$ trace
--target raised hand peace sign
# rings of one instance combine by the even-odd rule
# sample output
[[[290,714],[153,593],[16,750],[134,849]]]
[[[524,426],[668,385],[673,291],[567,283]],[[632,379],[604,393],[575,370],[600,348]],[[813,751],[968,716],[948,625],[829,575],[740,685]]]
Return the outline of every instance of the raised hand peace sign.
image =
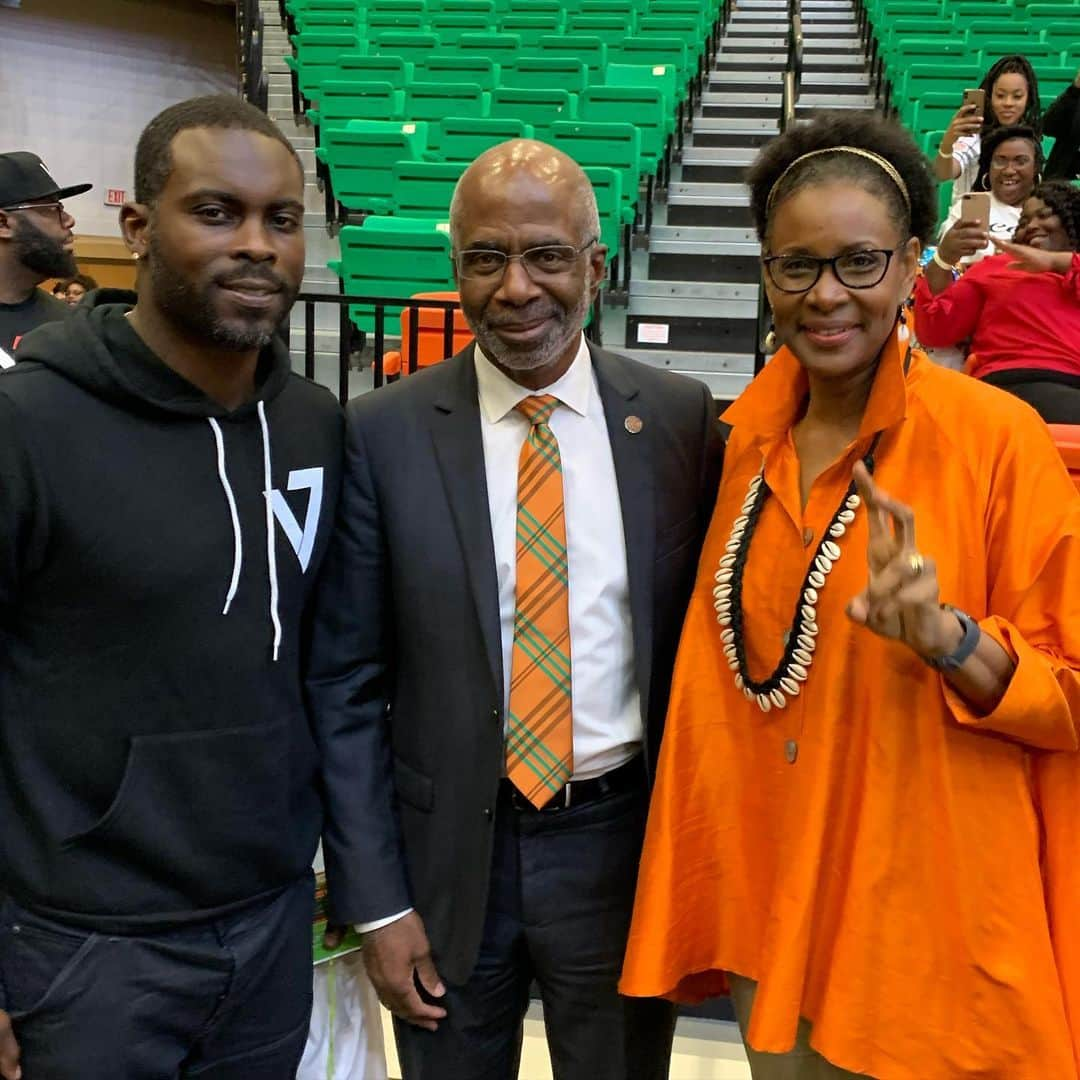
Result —
[[[859,461],[852,470],[856,486],[866,510],[869,526],[868,556],[869,578],[867,587],[849,602],[847,613],[851,619],[882,637],[903,643],[923,658],[948,654],[957,646],[959,625],[955,617],[941,608],[939,596],[939,586],[934,561],[917,550],[915,539],[915,519],[912,509],[896,500],[877,486],[863,463]]]

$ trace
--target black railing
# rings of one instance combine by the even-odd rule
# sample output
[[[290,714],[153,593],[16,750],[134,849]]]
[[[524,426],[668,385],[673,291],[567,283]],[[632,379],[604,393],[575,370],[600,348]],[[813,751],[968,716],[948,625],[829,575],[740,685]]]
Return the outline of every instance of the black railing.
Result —
[[[266,113],[268,102],[268,85],[263,63],[264,20],[258,6],[258,0],[239,0],[236,7],[237,53],[238,93]]]
[[[401,373],[415,374],[419,368],[420,346],[420,310],[434,310],[443,312],[441,358],[448,358],[454,354],[455,314],[460,308],[459,301],[417,297],[402,298],[365,296],[334,293],[300,292],[295,302],[304,309],[304,335],[303,339],[304,373],[307,378],[316,379],[316,310],[319,303],[338,307],[337,345],[338,400],[344,405],[350,397],[349,383],[354,347],[365,348],[369,334],[357,329],[350,318],[349,306],[371,309],[373,328],[370,334],[372,349],[372,386],[377,389],[396,376],[386,377],[385,362],[388,341],[399,342],[400,323],[397,308],[405,312],[408,331],[408,347],[401,359]],[[598,298],[590,325],[585,331],[586,338],[599,346],[601,342],[602,304]],[[393,330],[387,334],[388,309],[392,309]]]

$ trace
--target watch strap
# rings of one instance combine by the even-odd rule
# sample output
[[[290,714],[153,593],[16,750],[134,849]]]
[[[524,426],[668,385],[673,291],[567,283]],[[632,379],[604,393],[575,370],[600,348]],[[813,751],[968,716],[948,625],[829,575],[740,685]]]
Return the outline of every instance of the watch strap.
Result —
[[[943,609],[954,615],[960,623],[964,632],[961,641],[953,652],[944,656],[927,658],[927,663],[938,671],[947,672],[954,671],[961,667],[977,648],[981,635],[981,630],[977,622],[964,612],[949,605],[943,605]]]

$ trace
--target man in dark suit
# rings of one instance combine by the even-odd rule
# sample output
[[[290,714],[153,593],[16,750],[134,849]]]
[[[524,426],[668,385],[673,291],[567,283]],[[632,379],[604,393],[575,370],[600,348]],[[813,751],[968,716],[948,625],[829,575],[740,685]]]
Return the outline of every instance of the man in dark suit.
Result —
[[[404,1080],[506,1080],[516,1075],[522,1025],[533,980],[539,985],[555,1076],[560,1080],[654,1080],[667,1075],[675,1017],[668,1002],[621,999],[616,990],[629,922],[652,773],[658,753],[674,653],[717,483],[720,455],[713,404],[706,387],[589,346],[581,331],[605,269],[595,199],[585,174],[569,158],[543,143],[519,140],[489,150],[464,173],[451,208],[451,233],[462,306],[478,342],[436,368],[350,403],[345,489],[315,631],[310,692],[316,726],[324,743],[328,820],[323,842],[335,918],[366,931],[364,960],[383,1001],[394,1013]]]

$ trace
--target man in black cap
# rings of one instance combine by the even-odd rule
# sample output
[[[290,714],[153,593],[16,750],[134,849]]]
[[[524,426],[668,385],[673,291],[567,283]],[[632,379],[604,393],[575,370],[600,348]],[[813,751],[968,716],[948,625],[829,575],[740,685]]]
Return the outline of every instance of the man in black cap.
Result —
[[[50,277],[72,278],[78,271],[73,252],[74,218],[65,210],[62,200],[89,190],[92,185],[87,183],[62,188],[53,180],[40,158],[28,151],[0,154],[0,349],[11,353],[22,336],[39,325],[68,317],[71,309],[64,301],[49,295],[36,286]]]

